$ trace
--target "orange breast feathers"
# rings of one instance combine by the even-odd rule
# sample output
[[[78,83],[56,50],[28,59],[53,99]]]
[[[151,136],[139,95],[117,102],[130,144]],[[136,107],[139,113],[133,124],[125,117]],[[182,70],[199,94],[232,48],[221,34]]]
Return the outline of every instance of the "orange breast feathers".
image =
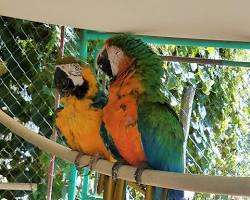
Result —
[[[57,113],[56,125],[59,129],[66,139],[69,146],[74,150],[78,150],[90,155],[94,155],[98,153],[102,155],[107,159],[110,160],[111,156],[104,144],[100,135],[100,128],[102,116],[102,109],[98,109],[91,106],[93,102],[90,98],[84,98],[80,100],[73,96],[69,96],[67,97],[63,97],[62,100],[64,104],[64,108]],[[93,95],[97,90],[92,89],[90,93],[90,90],[87,94],[89,97]],[[85,76],[88,73],[84,73]],[[85,77],[86,80],[90,81]],[[91,80],[94,81],[95,79]]]
[[[143,92],[143,90],[140,81],[134,77],[130,77],[129,79],[117,80],[110,85],[109,94],[109,99],[107,104],[103,110],[103,120],[108,131],[111,135],[117,148],[124,159],[132,165],[137,166],[142,162],[146,160],[139,131],[138,132],[137,120],[138,116],[137,112],[138,107],[137,102],[138,95]]]

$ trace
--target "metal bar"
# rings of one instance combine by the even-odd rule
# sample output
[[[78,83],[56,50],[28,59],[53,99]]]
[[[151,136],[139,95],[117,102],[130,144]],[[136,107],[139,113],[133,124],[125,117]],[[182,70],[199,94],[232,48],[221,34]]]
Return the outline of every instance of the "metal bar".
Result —
[[[80,37],[81,39],[80,46],[81,44],[80,49],[80,58],[86,60],[87,58],[88,51],[87,47],[88,45],[87,32],[85,30],[81,30],[81,34]]]
[[[24,191],[22,190],[29,191],[33,191],[33,192],[37,190],[37,184],[35,183],[11,183],[7,182],[9,183],[0,183],[0,190],[9,190]]]
[[[187,57],[171,56],[161,56],[162,59],[166,61],[175,62],[192,63],[202,64],[215,65],[235,66],[244,67],[250,67],[250,62],[233,61],[223,60],[208,59],[200,58],[191,58]]]
[[[51,200],[52,196],[53,180],[54,174],[55,156],[56,155],[52,155],[49,165],[48,174],[48,187],[47,196],[47,200]],[[58,54],[60,58],[64,56],[64,45],[65,27],[63,26],[61,26],[61,32],[59,52]],[[55,90],[55,98],[54,105],[55,111],[59,106],[60,97],[59,94],[57,90]],[[55,141],[56,141],[57,137],[57,131],[54,125],[52,132],[52,140]]]
[[[82,174],[86,175],[84,177],[84,178],[82,186],[81,196],[81,200],[85,200],[89,199],[88,193],[89,177],[85,174],[89,174],[90,170],[88,168],[84,168]]]
[[[75,200],[76,191],[76,187],[77,171],[76,166],[73,164],[71,164],[70,167],[69,179],[68,194],[68,200]]]
[[[250,49],[250,42],[231,41],[213,40],[192,39],[184,38],[161,37],[159,37],[138,35],[137,37],[148,43],[161,44],[175,45],[190,46],[210,47],[221,48],[227,48],[246,49]],[[118,33],[105,33],[94,31],[89,31],[89,30],[85,32],[88,41],[89,40],[105,40],[113,35]]]
[[[237,48],[250,49],[250,42],[233,42],[223,41],[201,40],[188,39],[168,38],[150,37],[146,36],[137,36],[140,38],[144,41],[146,42],[160,44],[166,44],[185,45],[190,46],[188,45],[195,44],[194,46],[205,46],[214,47],[233,48]],[[250,67],[250,62],[233,61],[225,60],[203,59],[205,58],[190,58],[186,57],[170,56],[161,56],[163,60],[167,61],[178,62],[192,63],[203,64],[219,65],[232,66],[246,67]],[[111,37],[116,33],[104,33],[93,31],[86,31],[85,29],[84,33],[84,37],[88,40],[105,40],[110,37]]]

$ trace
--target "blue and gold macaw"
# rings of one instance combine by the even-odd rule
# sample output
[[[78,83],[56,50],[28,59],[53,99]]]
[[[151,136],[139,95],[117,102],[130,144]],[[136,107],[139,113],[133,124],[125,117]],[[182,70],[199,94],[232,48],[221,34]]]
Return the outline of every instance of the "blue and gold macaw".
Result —
[[[65,138],[69,147],[74,150],[78,151],[83,154],[87,154],[93,156],[99,155],[110,161],[115,161],[106,147],[103,141],[103,137],[100,130],[101,129],[102,117],[103,113],[102,108],[106,103],[106,96],[98,88],[95,74],[90,66],[76,58],[68,57],[58,60],[54,77],[55,85],[61,97],[61,101],[63,104],[63,108],[58,110],[56,114],[56,125]],[[124,182],[118,180],[114,189],[111,179],[105,177],[104,185],[98,187],[104,188],[104,199],[109,200],[122,198],[124,195]]]

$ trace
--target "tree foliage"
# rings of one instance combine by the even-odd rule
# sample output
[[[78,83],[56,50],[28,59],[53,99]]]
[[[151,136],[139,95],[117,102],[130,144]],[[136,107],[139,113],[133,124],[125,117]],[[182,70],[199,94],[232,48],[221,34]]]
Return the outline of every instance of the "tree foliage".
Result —
[[[0,68],[1,74],[0,95],[1,99],[0,104],[1,108],[11,116],[16,118],[26,126],[42,134],[47,137],[51,136],[54,119],[54,91],[53,72],[54,68],[53,64],[57,58],[59,43],[59,32],[57,27],[49,25],[2,17],[0,19],[0,55],[1,61]],[[4,127],[0,125],[0,139],[1,153],[0,173],[3,177],[0,177],[3,181],[14,182],[22,182],[27,183],[31,182],[38,183],[38,192],[33,194],[22,191],[15,192],[11,191],[0,191],[0,198],[12,199],[26,195],[29,195],[29,199],[45,199],[47,187],[47,175],[48,171],[49,155],[43,153],[37,148],[11,133]],[[56,186],[58,185],[63,186],[60,175],[61,171],[56,171],[56,180],[54,186],[57,191],[63,191]],[[62,194],[58,194],[54,199],[57,199]],[[68,51],[73,51],[68,47]]]
[[[179,104],[183,87],[187,85],[192,85],[197,88],[194,100],[188,144],[187,165],[188,172],[202,174],[217,175],[244,176],[249,175],[249,165],[250,161],[249,152],[249,125],[250,119],[249,113],[250,91],[248,86],[250,73],[249,69],[224,66],[217,66],[190,64],[168,63],[166,66],[166,80],[167,90],[170,91],[169,97],[172,105],[176,105],[176,110],[180,109]],[[248,52],[244,50],[219,49],[211,48],[170,46],[155,48],[160,52],[180,56],[195,57],[236,60],[241,60],[245,58]],[[195,198],[200,199],[208,198],[212,199],[212,195],[197,194]],[[220,196],[214,196],[215,200]],[[226,199],[230,197],[220,197]]]

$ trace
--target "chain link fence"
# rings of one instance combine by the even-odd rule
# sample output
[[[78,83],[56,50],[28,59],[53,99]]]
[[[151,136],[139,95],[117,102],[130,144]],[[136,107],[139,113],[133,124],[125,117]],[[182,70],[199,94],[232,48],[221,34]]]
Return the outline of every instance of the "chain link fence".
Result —
[[[49,138],[51,137],[54,120],[54,105],[53,64],[57,58],[58,51],[59,47],[60,33],[59,27],[55,26],[2,17],[1,16],[0,21],[0,73],[1,77],[0,82],[0,103],[1,109],[22,123],[27,127],[40,134]],[[0,199],[17,199],[25,197],[27,199],[45,199],[47,188],[47,182],[48,164],[50,159],[50,155],[43,153],[37,148],[11,133],[10,131],[1,125],[0,128],[0,181],[5,182],[38,183],[38,190],[34,193],[23,191],[0,191]],[[67,171],[67,164],[60,160],[56,160],[55,179],[54,184],[53,199],[58,199],[57,196],[63,196],[65,192],[64,186],[66,179],[64,171]],[[68,55],[78,56],[78,52],[79,38],[76,32],[68,28],[65,35],[65,54]],[[57,141],[63,143],[63,140],[59,137]]]
[[[184,87],[192,85],[196,88],[196,94],[194,99],[190,131],[188,142],[187,161],[187,172],[200,174],[250,176],[250,133],[250,112],[249,105],[250,91],[249,87],[250,81],[250,70],[246,68],[234,68],[206,65],[172,63],[166,63],[166,75],[164,79],[166,87],[166,93],[172,106],[173,106],[179,114],[180,108],[181,95]],[[50,139],[54,122],[54,88],[53,81],[54,63],[58,56],[60,36],[60,31],[58,26],[37,23],[4,17],[0,17],[0,105],[1,109],[27,127]],[[0,190],[0,199],[46,199],[47,189],[47,175],[50,156],[17,136],[0,124],[0,182],[38,183],[38,191],[18,191]],[[154,46],[152,47],[161,55],[173,55],[195,57],[234,59],[246,61],[250,53],[243,50],[231,50],[207,48],[172,46]],[[69,169],[69,164],[56,158],[52,199],[66,199]],[[79,56],[79,30],[66,28],[65,35],[65,55]],[[98,45],[97,41],[90,41],[88,48],[88,62],[93,63]],[[232,197],[218,195],[196,194],[194,199],[231,199]],[[136,192],[129,189],[128,199],[143,199]],[[96,183],[90,180],[90,190],[94,193]],[[57,142],[65,144],[63,139],[59,136]]]
[[[176,108],[177,112],[180,110],[181,96],[184,87],[192,87],[196,88],[196,93],[194,98],[188,143],[186,159],[186,171],[189,173],[224,176],[249,176],[250,172],[250,162],[249,158],[250,142],[249,144],[250,134],[249,128],[250,122],[249,112],[250,94],[249,84],[250,68],[245,68],[211,65],[187,64],[172,62],[166,64],[166,84],[170,103]],[[212,48],[190,47],[163,46],[156,48],[160,54],[215,59],[236,60],[249,61],[249,51],[236,49],[220,49]],[[223,195],[217,195],[196,193],[194,199],[249,199],[247,198],[234,197]]]

